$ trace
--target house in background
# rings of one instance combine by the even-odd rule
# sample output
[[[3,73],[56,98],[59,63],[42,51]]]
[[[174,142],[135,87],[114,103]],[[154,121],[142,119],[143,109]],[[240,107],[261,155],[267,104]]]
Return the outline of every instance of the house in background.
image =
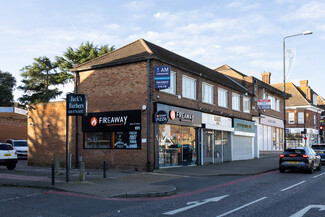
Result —
[[[27,139],[27,110],[15,107],[0,107],[0,142],[4,142],[8,139]]]
[[[245,74],[234,69],[227,65],[223,65],[215,69],[217,71],[226,75],[230,77],[240,84],[251,91],[254,95],[254,99],[252,103],[252,115],[256,125],[255,152],[255,157],[259,157],[259,153],[265,151],[279,151],[283,150],[283,130],[284,126],[283,121],[284,114],[283,113],[283,92],[280,90],[270,85],[271,73],[267,72],[262,73],[262,78],[261,80],[252,76],[245,75]],[[257,102],[261,99],[267,99],[271,101],[270,109],[262,109],[258,108]],[[236,101],[236,96],[234,93],[231,100]]]
[[[320,142],[319,130],[321,118],[321,114],[324,110],[318,106],[318,95],[308,84],[308,80],[302,80],[299,87],[291,82],[286,83],[286,93],[292,95],[286,101],[286,119],[287,137],[286,139],[288,147],[301,146],[309,146],[317,144]],[[283,83],[278,84],[273,84],[274,87],[282,91],[283,91]]]

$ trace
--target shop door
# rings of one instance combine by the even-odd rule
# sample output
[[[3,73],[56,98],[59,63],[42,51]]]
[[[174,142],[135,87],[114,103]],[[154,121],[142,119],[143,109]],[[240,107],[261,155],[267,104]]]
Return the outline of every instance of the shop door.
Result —
[[[214,134],[210,132],[207,132],[205,137],[204,150],[204,157],[203,161],[205,163],[203,164],[214,163],[214,144],[213,146],[214,138]]]
[[[214,131],[214,151],[214,159],[213,163],[222,163],[223,161],[223,142],[222,131]]]

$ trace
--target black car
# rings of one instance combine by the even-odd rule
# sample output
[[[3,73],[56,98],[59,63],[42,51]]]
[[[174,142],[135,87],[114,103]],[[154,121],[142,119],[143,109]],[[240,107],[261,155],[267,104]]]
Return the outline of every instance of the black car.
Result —
[[[321,157],[321,161],[324,162],[325,162],[325,144],[321,144],[317,145],[312,145],[312,149]]]
[[[317,154],[316,154],[312,148],[308,147],[301,147],[297,148],[291,148],[287,149],[280,155],[279,164],[279,169],[280,173],[284,173],[286,169],[292,169],[307,170],[309,174],[310,173],[313,173],[315,167],[317,170],[321,170],[321,157]]]

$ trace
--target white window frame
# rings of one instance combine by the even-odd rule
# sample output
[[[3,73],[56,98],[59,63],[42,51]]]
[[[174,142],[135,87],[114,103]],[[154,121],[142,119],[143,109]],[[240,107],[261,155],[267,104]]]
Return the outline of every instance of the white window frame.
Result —
[[[318,124],[317,123],[317,119],[315,114],[314,116],[314,125]]]
[[[243,97],[243,112],[246,113],[250,113],[251,111],[251,99],[248,97]]]
[[[276,111],[279,111],[280,112],[281,108],[280,110],[281,105],[280,107],[281,102],[280,99],[276,99]]]
[[[313,104],[316,105],[317,105],[317,95],[315,94],[313,94]]]
[[[176,72],[172,71],[170,73],[170,87],[166,89],[160,89],[161,92],[163,92],[171,94],[176,95]]]
[[[228,108],[228,92],[227,90],[222,88],[218,88],[218,106],[221,107]]]
[[[210,104],[214,104],[214,89],[213,85],[203,82],[202,83],[202,102]]]
[[[304,112],[298,112],[298,124],[304,124]]]
[[[295,113],[293,112],[288,112],[288,124],[295,124]]]
[[[240,111],[241,110],[240,99],[240,95],[236,93],[232,93],[232,110]]]
[[[196,79],[183,75],[182,78],[182,96],[185,98],[196,100]]]

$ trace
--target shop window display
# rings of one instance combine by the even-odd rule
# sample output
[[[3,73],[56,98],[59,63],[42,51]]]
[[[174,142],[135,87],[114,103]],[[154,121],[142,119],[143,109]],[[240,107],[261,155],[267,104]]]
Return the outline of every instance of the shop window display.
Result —
[[[172,125],[159,125],[159,163],[160,167],[170,166],[185,165],[195,165],[197,160],[196,151],[197,147],[196,146],[196,141],[195,128],[182,126]]]

